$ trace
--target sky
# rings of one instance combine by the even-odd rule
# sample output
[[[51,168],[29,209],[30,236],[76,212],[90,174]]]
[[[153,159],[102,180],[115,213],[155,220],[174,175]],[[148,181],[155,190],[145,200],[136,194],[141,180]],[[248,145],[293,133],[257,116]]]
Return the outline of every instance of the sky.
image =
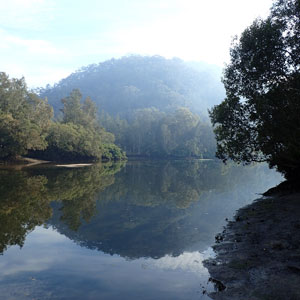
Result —
[[[238,35],[258,17],[266,17],[273,0],[115,0],[0,0],[0,71],[17,78],[24,76],[29,87],[33,88],[55,83],[83,66],[104,61],[108,59],[134,54],[147,55],[160,55],[167,58],[178,57],[187,61],[200,61],[224,67],[225,63],[229,61],[229,49],[233,36]]]

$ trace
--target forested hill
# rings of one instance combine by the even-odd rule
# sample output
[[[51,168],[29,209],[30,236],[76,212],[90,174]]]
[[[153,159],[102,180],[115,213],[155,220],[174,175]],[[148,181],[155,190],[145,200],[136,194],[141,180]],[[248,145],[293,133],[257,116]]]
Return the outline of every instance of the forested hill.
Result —
[[[172,111],[177,107],[183,106],[188,107],[194,112],[199,113],[206,113],[207,109],[220,102],[224,97],[225,93],[222,85],[220,81],[220,70],[213,66],[199,63],[187,63],[177,58],[168,59],[158,56],[136,56],[125,57],[118,59],[113,59],[97,64],[93,64],[82,68],[53,86],[49,86],[39,89],[39,96],[43,98],[47,97],[49,102],[57,113],[61,107],[61,99],[67,96],[75,88],[80,90],[84,98],[88,96],[94,101],[99,109],[103,110],[112,115],[120,114],[124,116],[129,112],[138,109],[153,107],[165,112]]]

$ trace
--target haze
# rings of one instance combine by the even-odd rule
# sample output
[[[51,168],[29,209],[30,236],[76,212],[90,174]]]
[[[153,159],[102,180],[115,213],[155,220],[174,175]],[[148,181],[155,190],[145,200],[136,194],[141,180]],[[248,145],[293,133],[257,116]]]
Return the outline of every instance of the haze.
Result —
[[[230,43],[234,35],[238,34],[257,17],[267,16],[272,0],[249,0],[245,1],[231,0],[226,1],[218,0],[209,1],[195,0],[134,0],[126,1],[122,0],[102,1],[91,0],[83,1],[53,0],[0,0],[0,37],[2,42],[0,46],[0,58],[1,70],[7,73],[12,77],[25,77],[29,87],[43,86],[56,82],[82,66],[103,61],[113,57],[117,58],[130,54],[153,55],[161,55],[168,58],[178,57],[188,61],[201,61],[222,66],[228,60]]]

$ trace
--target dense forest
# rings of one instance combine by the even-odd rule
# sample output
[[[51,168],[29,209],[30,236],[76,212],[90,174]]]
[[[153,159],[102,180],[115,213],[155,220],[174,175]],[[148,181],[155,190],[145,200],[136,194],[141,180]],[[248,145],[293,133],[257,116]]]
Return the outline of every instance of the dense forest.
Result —
[[[124,159],[125,155],[149,157],[190,157],[213,158],[216,150],[215,139],[207,112],[211,105],[217,103],[224,93],[218,78],[218,68],[199,63],[186,63],[178,59],[167,59],[157,56],[150,57],[130,56],[104,62],[97,65],[91,65],[81,69],[53,86],[49,86],[32,91],[27,88],[24,78],[11,80],[5,73],[1,73],[0,82],[0,112],[1,122],[0,159],[13,159],[20,155],[27,155],[31,157],[54,161],[87,161]]]
[[[66,97],[74,88],[78,88],[85,97],[91,97],[96,104],[100,115],[99,120],[100,125],[115,136],[115,143],[129,155],[155,157],[194,157],[213,158],[215,154],[215,138],[207,114],[207,109],[224,97],[224,91],[219,79],[220,71],[217,67],[194,62],[186,63],[179,59],[168,59],[158,56],[147,57],[139,56],[130,56],[119,59],[112,59],[99,64],[85,67],[72,74],[53,86],[48,86],[37,90],[40,97],[47,97],[49,103],[53,106],[57,116],[60,117],[61,105],[58,99]]]
[[[129,120],[118,117],[113,117],[102,111],[101,113],[100,122],[102,126],[115,135],[116,142],[120,147],[126,151],[127,155],[138,155],[152,157],[189,157],[214,158],[216,149],[214,134],[210,123],[202,118],[198,114],[192,113],[188,108],[180,107],[173,112],[166,113],[154,108],[148,108],[135,110]]]
[[[202,63],[191,62],[187,63],[177,58],[171,59],[167,59],[160,56],[142,56],[135,55],[116,59],[112,59],[101,63],[86,66],[73,73],[53,86],[49,86],[35,90],[41,98],[47,97],[49,102],[54,108],[55,112],[59,112],[61,105],[60,100],[70,94],[73,89],[79,89],[84,97],[91,97],[96,104],[99,110],[103,110],[113,116],[120,115],[122,118],[131,116],[133,111],[140,109],[149,108],[153,107],[165,112],[173,111],[178,107],[187,107],[193,112],[207,115],[207,109],[220,102],[225,96],[224,88],[220,80],[221,72],[220,68]]]
[[[95,105],[91,99],[87,98],[81,103],[81,95],[78,90],[74,90],[69,96],[62,99],[63,106],[62,111],[62,117],[60,121],[53,121],[53,109],[47,102],[28,90],[24,79],[11,79],[4,73],[0,73],[0,159],[5,160],[16,160],[19,156],[28,154],[32,157],[54,160],[74,161],[85,160],[115,160],[125,158],[125,154],[113,143],[114,139],[113,135],[107,132],[98,125],[97,116]]]

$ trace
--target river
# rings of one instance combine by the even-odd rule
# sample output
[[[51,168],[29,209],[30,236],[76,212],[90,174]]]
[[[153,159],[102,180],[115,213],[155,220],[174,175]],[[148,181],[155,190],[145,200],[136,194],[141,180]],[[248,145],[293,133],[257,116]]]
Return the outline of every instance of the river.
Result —
[[[41,165],[19,170],[7,169],[0,169],[0,260],[0,299],[146,299],[211,299],[206,295],[215,288],[208,280],[210,276],[202,261],[214,255],[211,247],[214,243],[216,234],[222,231],[228,219],[232,218],[236,210],[250,203],[266,190],[282,181],[282,177],[265,165],[248,166],[226,165],[216,161],[190,160],[157,161],[132,161],[122,164],[102,164],[78,168],[57,167],[52,165]]]

